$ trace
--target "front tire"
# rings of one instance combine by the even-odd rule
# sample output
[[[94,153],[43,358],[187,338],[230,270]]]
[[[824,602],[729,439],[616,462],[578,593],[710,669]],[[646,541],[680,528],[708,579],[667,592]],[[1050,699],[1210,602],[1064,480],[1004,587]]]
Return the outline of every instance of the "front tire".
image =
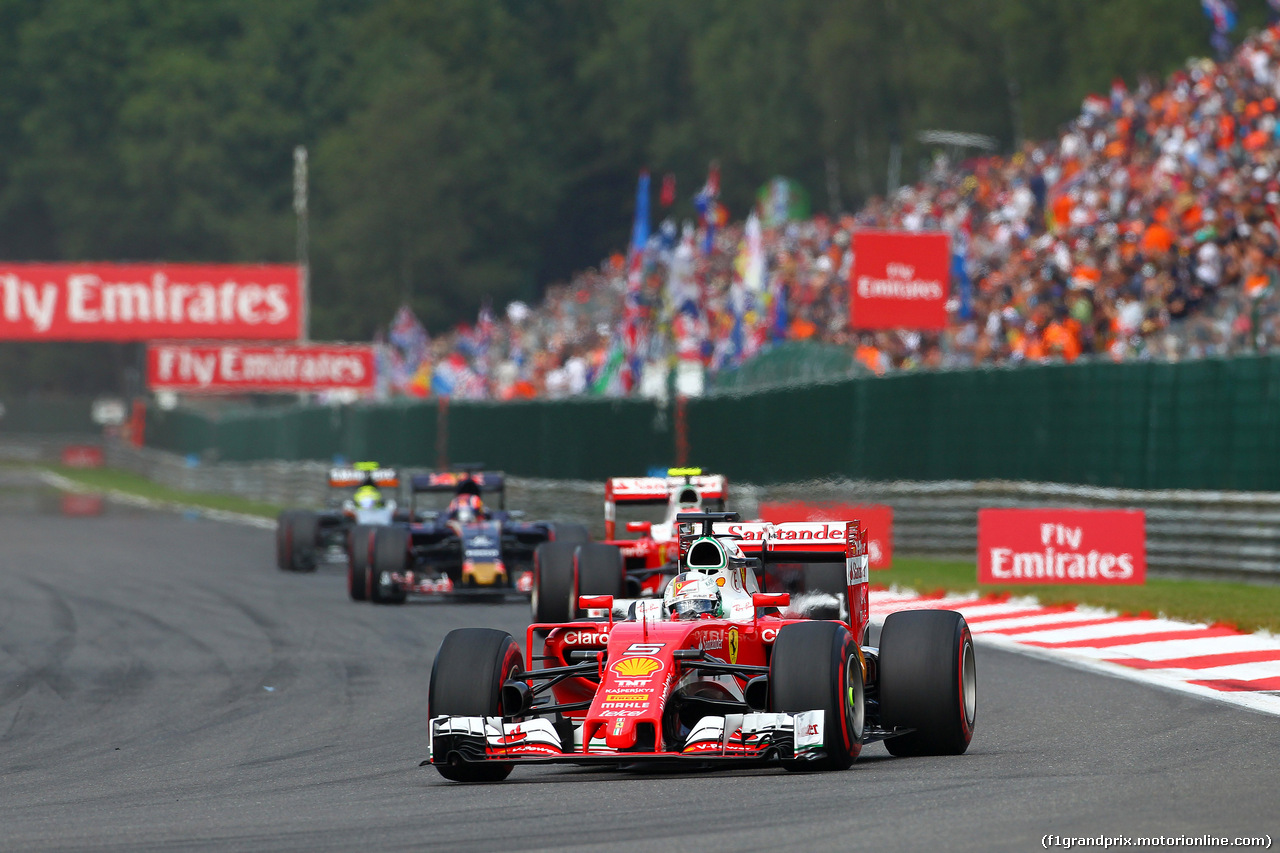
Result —
[[[769,665],[769,708],[776,713],[796,713],[818,710],[824,711],[824,758],[816,760],[790,760],[783,763],[788,770],[843,770],[849,768],[860,753],[865,726],[865,698],[861,652],[846,626],[834,622],[814,621],[784,625],[778,632]]]
[[[441,715],[483,717],[502,716],[501,687],[504,682],[524,669],[519,647],[507,632],[483,628],[465,628],[452,630],[445,638],[437,654],[431,673],[428,701],[428,713],[431,718]],[[505,779],[514,767],[510,762],[465,762],[454,754],[433,765],[447,779],[459,782],[496,782]]]
[[[314,512],[303,510],[297,510],[292,513],[289,526],[291,541],[291,570],[301,572],[313,572],[317,569],[318,555],[318,544],[320,525],[319,516]]]
[[[298,510],[288,509],[279,513],[277,520],[277,525],[275,533],[276,561],[277,568],[283,571],[292,571],[293,538],[292,521]]]
[[[362,602],[367,600],[368,580],[368,572],[375,528],[367,525],[355,525],[349,533],[348,558],[348,586],[350,598],[354,601]]]
[[[886,728],[909,727],[916,731],[884,741],[888,751],[895,756],[964,754],[971,742],[976,716],[976,664],[971,633],[962,615],[954,611],[923,610],[893,613],[888,616],[881,632],[879,650],[879,692],[882,723]]]
[[[367,597],[370,602],[381,604],[403,604],[408,596],[394,581],[385,585],[381,583],[382,575],[387,574],[404,572],[408,558],[410,535],[406,528],[396,527],[374,527],[372,533],[371,554],[372,558],[367,573]]]

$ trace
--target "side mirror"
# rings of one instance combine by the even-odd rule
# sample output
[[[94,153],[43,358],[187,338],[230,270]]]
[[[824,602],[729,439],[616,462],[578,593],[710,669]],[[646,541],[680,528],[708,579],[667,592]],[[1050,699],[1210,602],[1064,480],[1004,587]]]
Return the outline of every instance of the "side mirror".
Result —
[[[612,612],[614,597],[611,595],[584,595],[578,597],[578,607],[585,610],[602,609],[610,613]]]
[[[757,592],[752,594],[753,605],[757,608],[768,607],[773,607],[784,608],[790,605],[790,595],[787,593],[761,593]]]
[[[630,521],[626,523],[625,527],[628,532],[633,532],[647,535],[651,533],[652,523],[648,521]]]

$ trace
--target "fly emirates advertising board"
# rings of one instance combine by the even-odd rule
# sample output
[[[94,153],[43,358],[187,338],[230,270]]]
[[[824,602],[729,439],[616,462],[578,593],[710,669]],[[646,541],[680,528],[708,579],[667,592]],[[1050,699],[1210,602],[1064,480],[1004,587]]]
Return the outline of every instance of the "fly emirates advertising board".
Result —
[[[902,329],[941,330],[947,325],[947,301],[950,283],[950,252],[948,235],[938,232],[901,232],[858,230],[853,233],[854,262],[850,274],[850,327],[859,330]]]
[[[282,393],[342,390],[368,392],[374,390],[376,377],[376,357],[373,345],[314,344],[310,345],[269,345],[245,343],[154,343],[147,348],[147,382],[149,389],[200,394],[235,393]]]
[[[103,341],[118,342],[169,339],[282,341],[298,339],[300,333],[302,300],[299,267],[291,265],[120,264],[92,263],[30,264],[0,263],[0,341]]]
[[[984,584],[1141,584],[1145,582],[1145,514],[1139,510],[993,509],[981,509],[978,514],[978,582]]]

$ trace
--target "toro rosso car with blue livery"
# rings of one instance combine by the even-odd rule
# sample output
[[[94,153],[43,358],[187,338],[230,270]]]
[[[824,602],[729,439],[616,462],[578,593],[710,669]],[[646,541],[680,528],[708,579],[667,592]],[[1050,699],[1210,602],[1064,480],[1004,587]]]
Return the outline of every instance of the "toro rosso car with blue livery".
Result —
[[[955,611],[923,610],[894,613],[885,620],[877,647],[867,645],[867,537],[857,522],[742,523],[734,513],[681,515],[679,570],[658,599],[619,600],[607,595],[584,596],[580,603],[594,619],[530,626],[524,651],[508,633],[482,628],[457,629],[446,636],[435,659],[429,692],[428,763],[453,782],[493,782],[505,779],[516,765],[555,763],[634,766],[652,762],[684,762],[691,765],[776,762],[790,770],[848,769],[868,742],[883,741],[891,755],[954,755],[966,752],[974,731],[977,700],[974,646],[963,616]],[[846,620],[815,619],[787,593],[760,593],[755,573],[770,562],[829,562],[844,564],[849,609]],[[537,629],[546,631],[542,654],[532,652]]]
[[[409,595],[462,597],[467,595],[528,597],[531,593],[534,550],[546,542],[585,542],[588,534],[584,525],[564,522],[523,520],[523,513],[505,509],[505,477],[501,472],[464,470],[418,474],[411,477],[410,521],[370,529],[363,572],[355,571],[360,561],[352,561],[348,585],[351,599],[386,604],[403,603]],[[433,495],[452,496],[444,509],[423,508],[422,498]],[[485,503],[486,496],[496,496],[496,507]]]
[[[700,468],[670,468],[666,477],[617,477],[606,480],[604,509],[605,541],[578,546],[553,542],[539,547],[536,554],[531,602],[534,622],[565,621],[581,614],[576,602],[580,595],[608,594],[635,598],[661,596],[669,580],[676,574],[678,551],[675,519],[678,514],[723,511],[728,489],[725,476],[704,474]],[[619,510],[660,510],[657,520],[619,520]],[[621,537],[619,527],[635,537]]]
[[[276,563],[281,570],[311,572],[329,555],[344,551],[349,562],[356,562],[358,571],[363,571],[363,558],[371,527],[388,525],[396,521],[408,521],[408,512],[398,506],[395,496],[401,483],[397,470],[383,467],[374,462],[359,462],[352,466],[340,466],[329,469],[327,506],[323,510],[291,509],[282,511],[278,517],[276,531]]]

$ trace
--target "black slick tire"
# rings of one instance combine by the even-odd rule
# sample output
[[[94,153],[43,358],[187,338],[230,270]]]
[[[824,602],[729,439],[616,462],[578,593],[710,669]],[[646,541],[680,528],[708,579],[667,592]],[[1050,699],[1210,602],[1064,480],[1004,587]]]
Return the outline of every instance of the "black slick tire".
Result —
[[[540,543],[534,550],[532,595],[530,600],[533,623],[562,623],[570,620],[576,602],[572,601],[574,586],[574,554],[578,544],[571,542],[553,542]]]
[[[291,543],[291,570],[302,572],[314,572],[317,567],[317,548],[320,524],[318,514],[305,510],[295,510],[290,519]]]
[[[383,585],[380,581],[384,573],[399,573],[405,570],[408,556],[409,532],[405,527],[372,527],[371,559],[367,574],[367,597],[370,602],[380,604],[403,604],[407,598],[406,593],[396,585]]]
[[[887,728],[908,727],[916,731],[885,740],[885,747],[895,756],[932,755],[959,755],[966,751],[972,738],[977,704],[976,665],[972,637],[963,616],[955,611],[924,610],[894,613],[886,618],[879,641],[879,694],[882,724]]]
[[[368,574],[373,535],[376,528],[364,525],[355,525],[349,533],[348,552],[348,588],[350,597],[353,601],[362,602],[367,600]]]
[[[276,562],[277,568],[283,571],[292,571],[293,540],[292,519],[298,510],[287,509],[279,513],[275,532]]]
[[[524,670],[519,646],[507,632],[484,628],[465,628],[452,630],[445,638],[437,654],[432,670],[429,687],[428,710],[430,716],[502,716],[501,687],[512,675]],[[447,779],[459,782],[498,782],[510,775],[513,764],[505,762],[465,762],[454,756],[433,757],[440,762],[433,765]]]
[[[574,558],[576,587],[571,596],[573,616],[578,619],[586,614],[578,605],[578,595],[611,595],[617,598],[622,596],[624,581],[624,564],[620,549],[616,546],[600,543],[585,543],[577,546]]]
[[[848,629],[838,622],[813,621],[785,625],[778,632],[769,665],[769,709],[776,713],[798,713],[817,710],[824,711],[824,758],[811,760],[787,760],[782,763],[789,770],[846,770],[860,754],[865,726],[865,695],[860,651]]]

